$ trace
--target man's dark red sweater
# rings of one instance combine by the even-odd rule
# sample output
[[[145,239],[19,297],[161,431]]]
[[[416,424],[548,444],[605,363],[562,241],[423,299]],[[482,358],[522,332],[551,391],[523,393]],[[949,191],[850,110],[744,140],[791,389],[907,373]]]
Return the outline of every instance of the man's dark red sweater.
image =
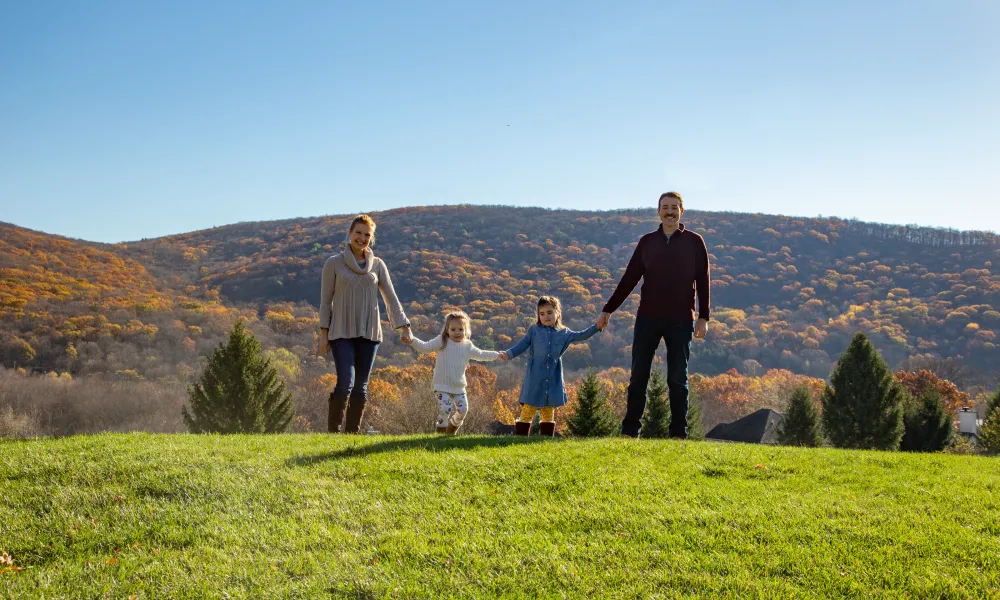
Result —
[[[637,314],[647,316],[681,321],[695,319],[695,291],[698,298],[698,318],[709,319],[710,293],[709,259],[706,245],[702,236],[686,229],[682,223],[668,238],[663,232],[662,225],[655,231],[642,236],[615,291],[602,310],[611,314],[624,302],[641,279],[643,283],[640,294],[640,303]]]

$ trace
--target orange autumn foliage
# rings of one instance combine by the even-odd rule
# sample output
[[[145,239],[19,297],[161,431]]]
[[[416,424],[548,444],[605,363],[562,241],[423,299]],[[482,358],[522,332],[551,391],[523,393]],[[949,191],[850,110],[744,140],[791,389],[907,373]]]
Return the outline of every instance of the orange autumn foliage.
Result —
[[[894,377],[914,398],[918,398],[929,390],[934,390],[940,394],[946,410],[956,414],[962,406],[971,406],[971,396],[966,392],[961,391],[951,382],[938,376],[929,370],[922,369],[916,372],[901,370],[896,372]]]

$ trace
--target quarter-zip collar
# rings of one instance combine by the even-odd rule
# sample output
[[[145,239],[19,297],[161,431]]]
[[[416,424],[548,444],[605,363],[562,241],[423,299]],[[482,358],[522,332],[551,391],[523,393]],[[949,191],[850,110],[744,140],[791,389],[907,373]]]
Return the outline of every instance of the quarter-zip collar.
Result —
[[[673,240],[675,236],[685,231],[685,227],[683,223],[679,223],[677,228],[670,236],[666,236],[664,229],[662,222],[659,227],[659,233],[665,237],[668,243]]]

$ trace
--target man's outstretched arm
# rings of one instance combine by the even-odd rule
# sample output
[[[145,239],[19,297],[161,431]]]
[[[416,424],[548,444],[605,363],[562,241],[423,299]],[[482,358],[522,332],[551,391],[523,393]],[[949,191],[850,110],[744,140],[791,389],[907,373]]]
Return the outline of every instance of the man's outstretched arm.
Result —
[[[644,267],[641,255],[641,245],[637,245],[622,277],[610,298],[603,308],[597,322],[598,329],[604,329],[607,325],[611,314],[621,306],[634,289],[644,274]]]
[[[695,281],[698,304],[698,318],[695,328],[695,337],[700,339],[706,337],[710,315],[710,262],[705,241],[701,238],[701,242],[696,249],[696,277]]]

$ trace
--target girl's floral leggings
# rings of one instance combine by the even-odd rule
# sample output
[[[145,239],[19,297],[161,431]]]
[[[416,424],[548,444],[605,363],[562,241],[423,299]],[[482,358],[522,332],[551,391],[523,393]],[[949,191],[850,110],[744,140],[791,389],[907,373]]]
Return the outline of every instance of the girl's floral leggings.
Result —
[[[434,391],[438,401],[439,411],[436,423],[436,427],[440,428],[446,427],[449,423],[456,427],[461,426],[468,411],[468,402],[466,393],[455,394],[439,391]]]

